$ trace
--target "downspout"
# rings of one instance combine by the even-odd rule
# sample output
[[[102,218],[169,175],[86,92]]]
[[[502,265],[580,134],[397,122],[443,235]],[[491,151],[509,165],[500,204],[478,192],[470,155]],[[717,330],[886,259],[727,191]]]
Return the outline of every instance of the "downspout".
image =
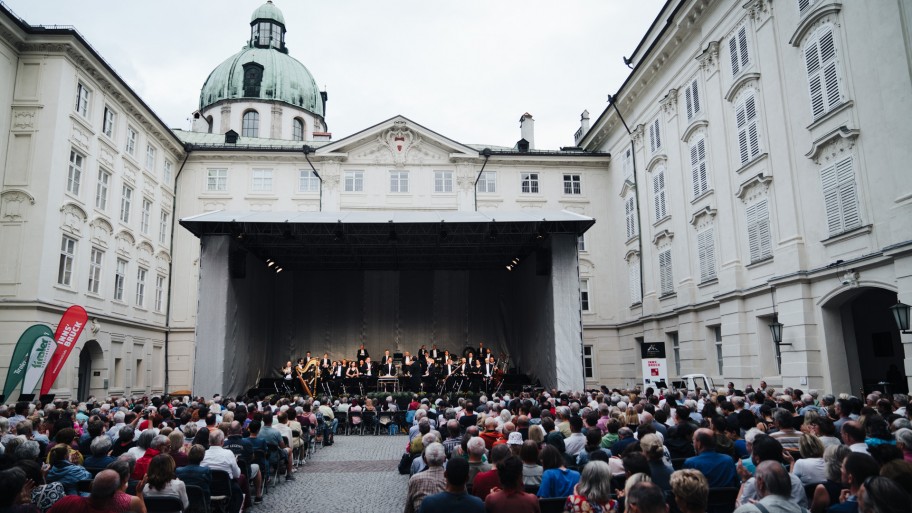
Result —
[[[635,156],[636,152],[632,137],[630,142],[631,150],[631,161],[634,184],[634,188],[636,192],[634,196],[636,203],[636,213],[638,237],[638,244],[640,263],[640,277],[639,281],[640,293],[640,300],[642,303],[643,297],[644,271],[643,258],[643,238],[641,214],[641,210],[639,207],[639,191]],[[616,103],[617,94],[608,96],[609,106],[613,106],[629,135],[633,135],[623,116],[619,110]]]
[[[323,182],[322,178],[319,174],[315,168],[313,164],[309,159],[308,155],[315,152],[314,148],[308,145],[304,145],[302,148],[305,158],[310,166],[314,175],[318,178],[320,186],[319,187],[319,204],[318,211],[322,212],[322,194]]]
[[[477,184],[492,153],[492,150],[489,148],[483,148],[482,153],[485,159],[483,165],[481,169],[477,175],[473,185],[474,195],[474,209],[477,213]]]
[[[169,252],[171,256],[168,267],[168,288],[165,327],[164,354],[164,385],[163,395],[168,393],[169,359],[169,340],[173,290],[172,291],[173,275],[173,263],[174,257],[173,252],[177,218],[176,214],[177,206],[179,177],[186,164],[191,152],[192,145],[185,144],[184,149],[186,153],[185,157],[175,176],[174,183],[174,200],[172,206],[171,219],[170,248]]]

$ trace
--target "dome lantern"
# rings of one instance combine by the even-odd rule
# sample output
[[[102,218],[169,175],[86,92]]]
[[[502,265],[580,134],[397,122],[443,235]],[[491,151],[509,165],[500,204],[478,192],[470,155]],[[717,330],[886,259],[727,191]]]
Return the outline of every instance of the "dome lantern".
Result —
[[[269,0],[267,2],[255,10],[251,17],[251,31],[250,46],[258,48],[273,48],[285,53],[288,51],[285,45],[285,35],[286,31],[284,17],[281,11]]]

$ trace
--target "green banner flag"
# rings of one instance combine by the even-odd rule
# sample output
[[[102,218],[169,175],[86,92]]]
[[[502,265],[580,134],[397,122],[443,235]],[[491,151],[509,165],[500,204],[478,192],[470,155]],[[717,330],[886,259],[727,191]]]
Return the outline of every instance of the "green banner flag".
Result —
[[[54,333],[47,325],[37,324],[26,329],[20,337],[14,349],[4,387],[3,394],[7,399],[24,378],[26,371],[30,354],[36,341],[42,337],[53,338]]]

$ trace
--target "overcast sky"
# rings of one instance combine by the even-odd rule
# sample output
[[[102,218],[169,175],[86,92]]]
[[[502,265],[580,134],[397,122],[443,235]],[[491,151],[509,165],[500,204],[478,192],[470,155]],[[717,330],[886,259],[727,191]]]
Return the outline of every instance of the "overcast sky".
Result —
[[[535,147],[547,150],[572,145],[581,112],[588,108],[593,120],[605,109],[607,94],[616,92],[629,72],[621,56],[630,55],[661,8],[663,0],[446,0],[336,0],[328,1],[274,0],[285,15],[289,53],[308,67],[320,88],[328,91],[326,121],[336,140],[399,114],[459,142],[512,146],[520,136],[518,120],[525,111],[535,116]],[[259,0],[167,0],[145,1],[4,0],[10,8],[32,25],[74,25],[151,108],[171,127],[189,129],[189,116],[198,106],[199,92],[209,73],[220,63],[241,49],[249,37],[250,14],[263,2]]]

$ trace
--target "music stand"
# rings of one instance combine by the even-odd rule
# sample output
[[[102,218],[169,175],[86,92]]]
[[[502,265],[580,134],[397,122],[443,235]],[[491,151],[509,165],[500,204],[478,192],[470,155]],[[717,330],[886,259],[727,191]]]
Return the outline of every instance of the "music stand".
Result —
[[[34,399],[35,395],[33,394],[20,394],[19,399],[19,401],[30,402]]]
[[[45,394],[39,396],[39,401],[43,404],[48,404],[52,403],[55,397],[55,394]]]
[[[392,357],[395,364],[402,364],[404,360],[404,356],[403,353],[399,352],[395,352]]]

